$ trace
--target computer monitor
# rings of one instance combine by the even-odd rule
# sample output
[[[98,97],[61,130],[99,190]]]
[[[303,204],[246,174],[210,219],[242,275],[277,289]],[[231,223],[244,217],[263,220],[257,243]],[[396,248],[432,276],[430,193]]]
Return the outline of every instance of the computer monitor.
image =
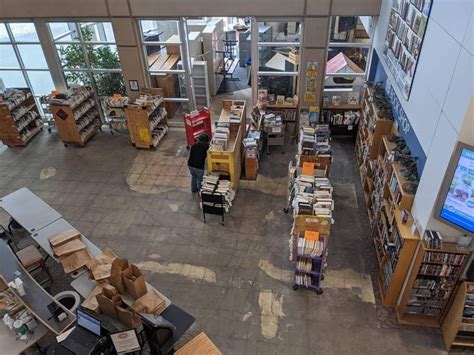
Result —
[[[101,321],[98,319],[92,316],[86,312],[80,309],[77,309],[76,313],[77,317],[77,324],[82,327],[96,335],[99,336],[101,335]]]
[[[438,198],[437,205],[434,212],[434,217],[439,220],[465,233],[474,234],[474,147],[463,143],[458,144],[453,154],[444,179]]]

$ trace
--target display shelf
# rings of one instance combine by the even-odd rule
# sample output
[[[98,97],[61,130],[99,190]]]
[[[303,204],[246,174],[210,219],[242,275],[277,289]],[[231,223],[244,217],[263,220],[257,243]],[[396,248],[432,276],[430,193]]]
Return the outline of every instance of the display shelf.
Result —
[[[49,109],[53,116],[59,134],[65,146],[69,144],[84,146],[101,128],[101,120],[99,112],[99,108],[95,99],[93,91],[90,87],[79,86],[72,89],[66,94],[66,98],[56,96],[49,98]]]
[[[43,122],[34,98],[30,90],[26,88],[19,89],[7,89],[6,92],[11,92],[0,104],[0,139],[4,145],[11,146],[24,146],[43,128]]]
[[[150,149],[154,149],[165,135],[168,131],[167,112],[164,106],[163,91],[161,88],[142,88],[142,95],[147,98],[146,105],[130,103],[125,106],[125,113],[131,141],[132,145],[137,148]]]
[[[223,108],[218,123],[230,125],[225,149],[219,150],[211,143],[211,147],[208,151],[207,156],[207,164],[209,172],[224,172],[228,174],[232,183],[232,188],[236,191],[239,184],[241,172],[242,144],[242,140],[245,134],[246,126],[246,102],[242,100],[223,100]],[[236,119],[231,119],[232,116]]]
[[[399,323],[435,327],[440,327],[444,317],[449,307],[449,301],[455,289],[456,284],[469,257],[472,252],[457,248],[456,244],[443,242],[439,249],[428,248],[425,241],[421,241],[417,251],[404,288],[398,300],[396,307],[396,312]],[[440,265],[425,264],[423,261],[433,255],[443,258],[445,261],[442,266]]]
[[[207,108],[203,108],[189,114],[185,114],[184,117],[187,145],[189,147],[196,142],[200,134],[206,133],[211,141],[212,135],[211,114]]]
[[[331,110],[360,110],[362,109],[362,105],[360,104],[355,105],[351,104],[331,105],[329,104],[323,104],[322,108],[324,109]]]

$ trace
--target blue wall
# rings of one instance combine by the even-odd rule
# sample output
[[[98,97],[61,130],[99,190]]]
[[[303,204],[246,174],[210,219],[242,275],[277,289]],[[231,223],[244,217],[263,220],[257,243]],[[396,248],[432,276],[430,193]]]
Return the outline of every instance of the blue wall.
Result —
[[[385,85],[385,91],[391,102],[394,116],[400,136],[404,138],[413,155],[419,158],[417,165],[419,177],[422,174],[426,160],[426,155],[410,123],[409,119],[405,113],[399,99],[396,94],[395,90],[392,86],[376,52],[377,51],[373,51],[372,64],[369,73],[369,82],[383,82]]]

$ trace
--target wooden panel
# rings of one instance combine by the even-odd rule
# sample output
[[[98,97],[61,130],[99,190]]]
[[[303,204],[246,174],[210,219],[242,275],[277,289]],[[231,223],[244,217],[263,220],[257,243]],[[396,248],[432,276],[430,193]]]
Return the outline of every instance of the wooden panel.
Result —
[[[204,332],[202,332],[175,352],[176,355],[223,355],[219,350],[212,342],[207,336]]]
[[[82,143],[80,135],[74,118],[73,111],[67,106],[50,106],[50,111],[52,112],[55,122],[57,128],[60,136],[63,142],[70,143]],[[62,110],[68,115],[64,120],[57,114]]]

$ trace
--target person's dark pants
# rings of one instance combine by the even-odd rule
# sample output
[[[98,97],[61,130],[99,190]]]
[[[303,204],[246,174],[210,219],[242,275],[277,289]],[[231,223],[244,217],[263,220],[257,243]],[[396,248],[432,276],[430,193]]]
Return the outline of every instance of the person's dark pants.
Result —
[[[200,169],[189,166],[188,167],[192,177],[191,182],[191,191],[194,193],[200,191],[202,183],[202,181],[204,173],[204,169]]]

